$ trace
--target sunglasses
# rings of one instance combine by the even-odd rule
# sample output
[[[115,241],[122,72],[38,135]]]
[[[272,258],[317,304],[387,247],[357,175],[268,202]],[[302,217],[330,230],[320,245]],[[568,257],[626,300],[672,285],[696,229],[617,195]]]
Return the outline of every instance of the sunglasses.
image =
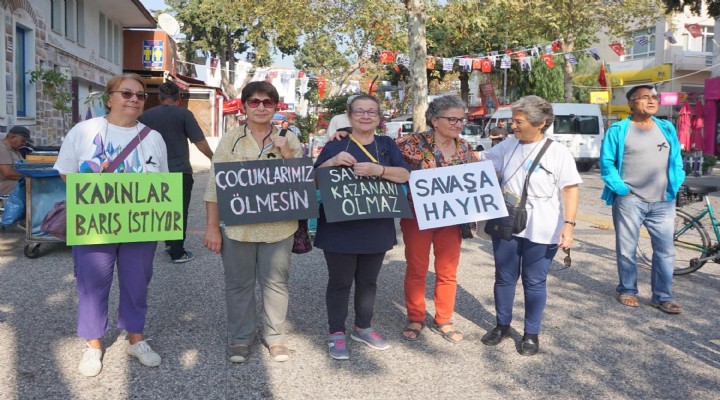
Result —
[[[563,261],[565,266],[565,268],[567,268],[571,267],[572,263],[571,257],[570,254],[570,249],[568,248],[563,248],[562,250],[566,255]]]
[[[255,98],[251,98],[247,101],[247,105],[252,108],[257,108],[261,104],[266,108],[273,108],[276,104],[274,100],[270,99],[266,99],[262,100]]]
[[[120,93],[123,99],[128,100],[132,99],[133,95],[134,96],[140,101],[144,101],[148,98],[148,94],[144,92],[133,92],[129,90],[122,90],[120,91],[111,91],[109,92],[110,94],[115,93]]]

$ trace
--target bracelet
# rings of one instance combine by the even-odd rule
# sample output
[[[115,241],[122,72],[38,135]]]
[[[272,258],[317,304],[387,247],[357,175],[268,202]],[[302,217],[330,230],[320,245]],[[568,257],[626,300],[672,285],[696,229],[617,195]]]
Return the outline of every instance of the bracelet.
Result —
[[[386,167],[384,166],[382,166],[382,171],[380,175],[379,176],[379,177],[383,177],[385,173]]]
[[[576,226],[576,222],[572,221],[565,220],[564,223],[567,224],[568,224],[574,227]]]

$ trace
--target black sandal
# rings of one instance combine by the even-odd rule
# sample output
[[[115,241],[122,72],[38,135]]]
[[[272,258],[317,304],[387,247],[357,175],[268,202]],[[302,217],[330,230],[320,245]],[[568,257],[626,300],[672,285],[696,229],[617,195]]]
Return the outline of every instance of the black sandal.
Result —
[[[409,321],[408,323],[408,327],[405,328],[402,332],[402,337],[406,340],[411,341],[415,341],[419,340],[421,333],[421,331],[425,328],[425,324],[424,322],[414,321]],[[410,323],[411,324],[419,324],[420,328],[419,329],[415,329],[409,328]],[[409,337],[405,335],[406,331],[408,333],[412,333],[416,336],[414,337]]]
[[[442,328],[448,326],[453,326],[454,327],[452,323],[448,323],[446,324],[434,324],[430,329],[434,332],[441,335],[444,339],[452,343],[458,343],[464,339],[464,334],[460,331],[455,329],[446,332],[442,331]],[[462,338],[457,340],[453,339],[453,336],[457,334],[462,335]]]

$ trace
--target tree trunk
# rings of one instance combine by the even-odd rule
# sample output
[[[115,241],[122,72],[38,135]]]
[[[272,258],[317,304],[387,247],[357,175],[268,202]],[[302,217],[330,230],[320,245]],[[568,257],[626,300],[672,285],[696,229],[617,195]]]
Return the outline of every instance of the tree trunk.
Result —
[[[469,73],[463,69],[459,75],[460,87],[460,96],[463,101],[469,106],[468,98],[469,94]]]
[[[564,60],[564,95],[565,101],[569,103],[574,101],[572,81],[573,76],[574,68],[566,57]],[[566,39],[563,43],[562,49],[563,53],[573,52],[574,47],[574,39]]]
[[[426,43],[426,9],[424,0],[405,0],[407,10],[408,24],[408,31],[410,56],[410,85],[408,94],[412,97],[413,117],[413,131],[422,131],[426,129],[425,113],[428,105],[427,98],[428,92],[426,70],[426,58],[427,54]]]

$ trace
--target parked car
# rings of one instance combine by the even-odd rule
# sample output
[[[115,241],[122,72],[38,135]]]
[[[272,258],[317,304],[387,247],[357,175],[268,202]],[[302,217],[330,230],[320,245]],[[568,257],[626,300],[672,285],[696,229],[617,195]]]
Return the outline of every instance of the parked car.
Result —
[[[492,141],[488,138],[488,134],[484,131],[480,125],[465,125],[461,133],[461,137],[467,141],[472,147],[476,151],[482,151],[490,149],[492,145]]]
[[[405,135],[409,134],[413,132],[413,123],[405,121],[391,121],[385,123],[386,127],[386,136],[396,139]]]

